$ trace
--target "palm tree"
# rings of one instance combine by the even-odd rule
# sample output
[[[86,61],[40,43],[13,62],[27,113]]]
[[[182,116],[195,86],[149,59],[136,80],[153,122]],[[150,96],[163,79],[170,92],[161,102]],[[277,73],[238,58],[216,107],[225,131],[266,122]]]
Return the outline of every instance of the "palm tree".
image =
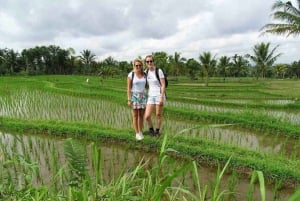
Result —
[[[243,72],[243,75],[247,74],[247,70],[248,70],[247,68],[249,63],[250,62],[243,57],[243,56],[235,54],[232,58],[233,62],[233,66],[235,73],[234,75],[237,77],[240,77],[242,74]]]
[[[118,61],[116,60],[111,56],[108,57],[103,60],[103,62],[104,64],[111,67],[117,67],[118,63]]]
[[[5,58],[4,62],[5,61],[7,66],[9,70],[9,73],[12,74],[17,73],[15,72],[19,69],[17,69],[17,62],[19,55],[19,53],[14,51],[13,49],[8,49],[10,50],[7,50],[4,58]]]
[[[186,67],[188,71],[188,74],[191,80],[195,79],[200,66],[199,67],[199,63],[196,60],[192,58],[193,59],[189,59],[186,64]]]
[[[90,50],[86,49],[82,51],[80,56],[80,60],[84,63],[82,64],[89,65],[92,63],[93,60],[94,62],[96,55],[91,52]]]
[[[263,79],[265,76],[266,70],[274,64],[278,57],[282,55],[281,53],[274,55],[276,50],[277,49],[279,45],[278,45],[271,50],[272,51],[269,50],[270,46],[270,42],[266,43],[262,42],[262,43],[255,45],[253,49],[254,53],[254,55],[245,55],[248,57],[256,64],[257,70],[257,79],[259,74]]]
[[[281,23],[270,23],[263,26],[261,30],[263,31],[262,34],[269,33],[273,34],[282,35],[287,34],[287,36],[300,34],[300,0],[298,0],[298,8],[294,7],[290,1],[286,2],[279,1],[275,2],[272,8],[273,11],[274,9],[274,13],[272,13],[273,19],[281,21]]]
[[[169,56],[169,61],[173,66],[175,71],[174,73],[176,77],[176,80],[179,75],[183,75],[184,74],[183,70],[184,63],[186,60],[185,58],[181,57],[181,53],[175,52],[174,54],[174,58],[171,54],[171,56]]]
[[[0,49],[0,75],[2,75],[6,74],[7,70],[8,71],[5,64],[6,60],[4,56],[6,51],[5,49]]]
[[[113,77],[115,75],[120,75],[120,73],[119,62],[116,60],[111,56],[110,56],[106,58],[105,58],[102,63],[103,68],[102,69],[102,73],[103,71],[104,75]]]
[[[274,69],[274,72],[278,78],[281,77],[279,78],[284,78],[287,72],[288,68],[286,64],[277,64],[276,66],[275,64],[273,71]]]
[[[80,56],[79,57],[84,66],[84,72],[86,73],[91,71],[91,65],[94,60],[95,62],[96,57],[95,59],[96,55],[91,52],[90,50],[86,49],[82,51]]]
[[[208,83],[211,71],[213,71],[216,66],[217,62],[216,58],[215,60],[216,54],[213,58],[210,52],[204,52],[203,54],[199,56],[200,64],[200,66],[204,69],[204,73],[206,78],[206,86],[208,86]]]
[[[231,58],[226,56],[222,56],[219,60],[217,67],[220,75],[223,76],[223,81],[225,82],[226,74],[226,70],[229,66],[230,68],[231,63],[231,61],[230,63]]]
[[[70,55],[69,51],[64,49],[60,49],[58,52],[57,58],[58,62],[58,73],[61,74],[66,74],[68,61]]]
[[[66,50],[68,53],[67,63],[67,67],[65,69],[68,74],[72,74],[72,73],[76,72],[76,69],[78,61],[78,56],[76,56],[76,51],[72,48],[71,47]]]
[[[295,77],[300,78],[300,59],[299,61],[295,61],[291,64],[289,69],[290,73],[291,78],[292,77]]]
[[[173,66],[169,65],[168,60],[169,58],[167,53],[162,51],[160,52],[153,52],[152,55],[154,56],[155,66],[160,68],[163,69],[163,70],[167,75],[171,75],[170,74],[171,69],[169,69]]]
[[[51,69],[48,69],[48,73],[55,74],[56,74],[60,71],[58,69],[60,68],[59,59],[59,54],[61,50],[62,49],[58,46],[54,45],[51,45],[45,48],[48,50],[48,55],[47,55],[50,59]]]

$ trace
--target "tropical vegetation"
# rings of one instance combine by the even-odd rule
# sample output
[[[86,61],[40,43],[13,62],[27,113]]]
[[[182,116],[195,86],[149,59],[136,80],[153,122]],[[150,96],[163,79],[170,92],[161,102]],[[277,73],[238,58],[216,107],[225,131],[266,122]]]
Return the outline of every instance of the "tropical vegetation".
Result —
[[[297,0],[298,6],[293,5],[290,0],[286,2],[282,1],[276,1],[271,9],[275,12],[272,13],[273,18],[276,22],[266,24],[262,29],[262,34],[270,33],[271,34],[283,35],[292,36],[296,36],[300,34],[300,0]]]
[[[94,53],[87,49],[82,51],[78,57],[72,48],[67,49],[63,49],[57,46],[49,45],[51,46],[39,46],[32,48],[22,50],[21,54],[11,49],[0,49],[0,75],[34,75],[57,74],[73,74],[96,75],[104,77],[110,77],[119,75],[125,76],[132,68],[131,62],[125,61],[117,61],[112,57],[108,57],[102,61],[97,61]],[[193,58],[189,59],[180,56],[180,53],[175,52],[174,56],[163,52],[153,52],[157,66],[161,67],[169,76],[173,76],[175,79],[180,76],[188,76],[192,79],[198,79],[212,77],[251,77],[274,78],[278,78],[278,74],[274,66],[277,60],[282,54],[277,52],[277,46],[271,49],[271,42],[266,43],[262,42],[254,46],[253,50],[253,54],[240,55],[236,54],[230,57],[226,56],[228,59],[224,65],[224,55],[218,58],[217,55],[212,56],[210,52],[204,52],[200,54],[198,59]],[[289,64],[285,64],[284,74],[285,78],[299,78],[300,71],[299,60]],[[209,54],[213,62],[207,61]],[[224,68],[225,64],[226,70]]]

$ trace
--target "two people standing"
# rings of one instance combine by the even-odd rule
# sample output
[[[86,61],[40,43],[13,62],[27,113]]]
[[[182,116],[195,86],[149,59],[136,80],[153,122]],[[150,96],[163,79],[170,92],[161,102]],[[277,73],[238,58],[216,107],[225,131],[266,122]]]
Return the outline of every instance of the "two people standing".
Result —
[[[133,63],[133,71],[128,74],[127,81],[127,91],[128,105],[132,107],[132,116],[133,126],[136,133],[136,140],[143,140],[143,133],[142,135],[144,118],[147,122],[149,127],[149,134],[152,136],[160,136],[160,129],[162,121],[162,116],[163,106],[166,100],[165,91],[166,87],[164,74],[161,69],[157,69],[154,63],[154,59],[152,55],[146,55],[145,62],[147,66],[147,70],[145,72],[143,69],[143,63],[140,59],[135,59]],[[152,113],[155,108],[156,123],[155,128],[152,120]],[[146,86],[148,86],[148,94],[146,91]]]

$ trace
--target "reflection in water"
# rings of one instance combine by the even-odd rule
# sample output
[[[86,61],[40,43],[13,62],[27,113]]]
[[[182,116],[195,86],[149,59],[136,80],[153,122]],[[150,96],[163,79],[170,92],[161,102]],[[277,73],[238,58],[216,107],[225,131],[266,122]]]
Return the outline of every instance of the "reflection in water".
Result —
[[[245,107],[244,109],[240,108],[235,108],[220,106],[214,106],[197,104],[185,103],[172,101],[168,101],[168,105],[176,108],[182,108],[196,110],[201,111],[216,112],[220,112],[220,113],[224,112],[228,112],[238,114],[244,113],[245,112],[257,112],[258,114],[267,115],[272,118],[274,118],[291,123],[292,124],[299,125],[300,123],[300,115],[299,111],[276,111],[272,109],[256,109],[252,108],[251,111]]]
[[[237,146],[249,148],[254,150],[263,152],[268,153],[285,154],[287,157],[296,154],[299,159],[300,157],[298,152],[295,153],[294,147],[296,147],[299,143],[297,140],[277,135],[267,134],[262,134],[252,133],[248,131],[239,129],[226,129],[215,128],[199,131],[199,136],[202,137],[225,144],[229,144]]]
[[[283,136],[270,133],[271,134],[265,134],[257,132],[254,132],[243,129],[237,128],[235,126],[219,127],[209,127],[209,125],[201,127],[192,122],[186,122],[173,120],[169,120],[164,123],[164,128],[167,132],[175,135],[183,132],[184,135],[187,135],[200,138],[205,139],[224,144],[230,144],[230,145],[242,147],[266,153],[271,153],[282,154],[287,157],[291,157],[300,159],[300,154],[297,147],[299,147],[300,143],[300,138],[296,138]]]
[[[53,177],[53,172],[55,168],[65,167],[66,159],[63,146],[63,138],[55,136],[29,135],[14,135],[0,132],[0,147],[1,149],[0,160],[4,160],[4,155],[12,157],[17,154],[23,155],[28,161],[37,162],[39,169],[38,174],[34,180],[34,185],[44,184],[47,185],[51,184],[51,180]],[[129,149],[120,144],[105,144],[99,143],[97,145],[100,155],[102,166],[101,172],[105,181],[109,181],[113,178],[116,178],[120,173],[133,170],[139,163],[142,160],[146,161],[146,168],[152,168],[157,163],[157,155],[154,153],[150,153],[139,150]],[[215,182],[217,169],[210,167],[205,167],[205,163],[197,169],[202,187],[206,184],[208,184]],[[236,193],[236,199],[240,201],[246,200],[246,194],[249,187],[250,179],[248,178],[239,178],[237,182],[235,182],[233,189]],[[91,172],[93,169],[91,163],[92,152],[91,147],[92,142],[81,139],[80,142],[86,147],[87,159],[88,162],[87,167]],[[193,190],[195,184],[191,172],[189,172],[178,179]],[[229,183],[233,181],[232,173],[229,173],[223,177],[220,191],[227,189],[231,186]],[[292,189],[286,189],[279,192],[280,200],[287,200],[287,197],[292,193]],[[266,187],[267,200],[273,200],[273,192],[274,186],[268,185]],[[255,190],[254,200],[259,200],[260,198],[259,190]],[[177,161],[175,166],[180,166],[183,162]],[[164,167],[165,172],[169,170],[169,167]],[[257,185],[256,189],[259,189]]]

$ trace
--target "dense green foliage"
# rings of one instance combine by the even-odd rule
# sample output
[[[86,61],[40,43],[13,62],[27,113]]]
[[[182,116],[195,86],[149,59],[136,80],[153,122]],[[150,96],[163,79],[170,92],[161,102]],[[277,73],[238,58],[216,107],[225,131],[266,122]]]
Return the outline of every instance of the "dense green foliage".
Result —
[[[300,33],[300,0],[296,0],[298,5],[293,5],[291,1],[276,1],[273,6],[272,9],[273,11],[272,16],[274,20],[278,20],[275,22],[266,24],[263,28],[263,33],[267,33],[290,36],[291,35],[298,36]]]
[[[253,53],[250,52],[246,55],[240,55],[236,54],[231,56],[214,55],[210,52],[199,52],[199,58],[182,58],[180,53],[176,52],[172,55],[169,55],[165,52],[154,52],[153,54],[155,59],[156,65],[161,68],[170,76],[174,76],[175,80],[179,76],[188,76],[191,80],[198,79],[205,77],[208,85],[209,77],[221,77],[224,79],[235,77],[258,77],[287,78],[295,78],[299,79],[300,75],[300,61],[295,61],[289,64],[275,64],[276,60],[283,52],[274,51],[277,47],[271,50],[271,44],[268,42],[256,44],[253,49]],[[0,75],[47,75],[58,74],[71,75],[75,74],[80,75],[91,75],[103,77],[112,77],[125,76],[128,72],[132,70],[132,61],[118,61],[110,56],[103,60],[97,62],[95,54],[88,50],[84,50],[77,56],[72,48],[64,49],[58,46],[51,45],[49,46],[37,46],[33,48],[25,49],[19,53],[12,49],[0,49]]]

